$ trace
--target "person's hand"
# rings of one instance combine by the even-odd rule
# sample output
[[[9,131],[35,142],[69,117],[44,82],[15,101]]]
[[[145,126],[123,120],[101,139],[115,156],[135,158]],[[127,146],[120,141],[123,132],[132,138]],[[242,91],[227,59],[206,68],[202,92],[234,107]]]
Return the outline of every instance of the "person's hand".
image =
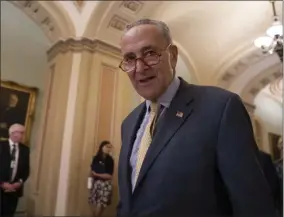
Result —
[[[1,185],[1,186],[5,192],[11,192],[15,191],[14,186],[11,184],[6,182]]]
[[[21,187],[22,183],[18,182],[17,182],[13,184],[12,185],[14,189],[15,190],[19,189]]]

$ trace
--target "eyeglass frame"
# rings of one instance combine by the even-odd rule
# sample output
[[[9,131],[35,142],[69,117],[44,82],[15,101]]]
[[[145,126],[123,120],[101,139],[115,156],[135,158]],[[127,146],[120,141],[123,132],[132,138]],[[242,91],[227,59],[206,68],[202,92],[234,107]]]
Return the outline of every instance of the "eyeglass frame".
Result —
[[[141,56],[143,57],[137,57],[134,59],[135,63],[135,67],[132,69],[128,71],[123,70],[122,65],[122,63],[125,61],[123,60],[121,61],[119,65],[119,68],[123,71],[127,73],[129,73],[135,71],[137,67],[137,60],[141,60],[141,62],[144,62],[142,63],[149,67],[157,65],[161,62],[161,57],[163,52],[167,51],[169,48],[169,47],[173,45],[171,42],[165,49],[160,50],[160,52],[156,52],[154,51],[156,54],[158,58],[157,63],[153,64],[150,64],[150,65],[145,62],[144,59],[146,57]]]

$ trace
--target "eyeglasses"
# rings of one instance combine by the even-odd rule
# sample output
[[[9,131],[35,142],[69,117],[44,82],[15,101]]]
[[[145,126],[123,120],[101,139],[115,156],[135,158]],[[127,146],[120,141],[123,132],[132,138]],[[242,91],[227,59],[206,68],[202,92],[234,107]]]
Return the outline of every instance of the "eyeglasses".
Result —
[[[161,60],[162,52],[164,52],[173,44],[169,44],[166,48],[160,51],[159,53],[154,51],[148,51],[144,56],[131,59],[126,59],[122,60],[119,66],[119,68],[128,73],[136,70],[137,60],[141,60],[146,66],[150,67],[158,64]]]

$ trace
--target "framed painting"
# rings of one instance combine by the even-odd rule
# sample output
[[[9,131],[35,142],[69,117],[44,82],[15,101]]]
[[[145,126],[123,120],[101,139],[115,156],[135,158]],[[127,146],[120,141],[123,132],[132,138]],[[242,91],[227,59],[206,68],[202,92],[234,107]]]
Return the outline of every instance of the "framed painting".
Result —
[[[18,123],[25,126],[24,143],[27,145],[29,145],[31,130],[33,120],[33,116],[35,111],[36,96],[38,91],[38,88],[25,86],[12,81],[1,81],[0,94],[0,140],[7,140],[9,136],[8,131],[9,127],[13,124]]]
[[[281,155],[282,149],[281,144],[282,144],[281,140],[281,136],[273,133],[268,133],[269,140],[269,144],[270,148],[273,161],[276,161],[282,158],[282,153]]]

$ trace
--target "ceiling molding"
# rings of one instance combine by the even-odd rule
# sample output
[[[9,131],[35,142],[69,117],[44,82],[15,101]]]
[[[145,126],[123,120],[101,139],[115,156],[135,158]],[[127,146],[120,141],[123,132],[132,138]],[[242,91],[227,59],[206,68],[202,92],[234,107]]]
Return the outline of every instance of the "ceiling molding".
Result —
[[[68,14],[64,11],[64,9],[59,6],[57,2],[53,1],[7,1],[15,6],[26,14],[30,18],[39,26],[50,41],[52,43],[56,41],[61,38],[69,37],[75,35],[75,31],[73,23],[70,18]]]
[[[265,57],[258,49],[254,49],[254,50],[250,52],[246,55],[244,55],[239,59],[236,60],[234,64],[233,64],[222,73],[219,77],[217,81],[217,86],[226,87],[230,86],[231,83],[238,77],[243,73],[251,66],[265,59]]]
[[[57,42],[47,51],[48,59],[50,61],[60,53],[73,52],[78,52],[87,51],[91,53],[98,52],[106,54],[120,59],[121,57],[120,49],[100,40],[95,39],[83,38],[69,38],[65,40],[60,40]]]
[[[122,1],[122,2],[119,7],[121,9],[126,11],[124,12],[129,12],[133,14],[138,14],[142,9],[144,5],[144,2],[142,1],[135,0],[137,1]]]
[[[259,78],[256,78],[253,82],[249,82],[248,84],[243,90],[240,95],[241,95],[242,98],[246,99],[247,102],[253,103],[257,95],[266,87],[270,84],[283,77],[281,71],[275,71],[272,73],[268,73],[265,75]]]
[[[258,80],[254,85],[250,86],[249,91],[250,94],[254,97],[264,88],[268,85],[272,83],[273,83],[280,78],[282,78],[282,73],[280,72],[275,72],[271,75],[268,75],[268,76]]]
[[[128,23],[129,23],[131,22],[126,19],[120,16],[115,14],[115,15],[112,16],[107,26],[108,28],[112,28],[121,32],[123,31]]]
[[[56,37],[57,33],[57,28],[53,19],[38,1],[8,1],[14,5],[26,14],[34,21],[35,21],[51,41]]]

